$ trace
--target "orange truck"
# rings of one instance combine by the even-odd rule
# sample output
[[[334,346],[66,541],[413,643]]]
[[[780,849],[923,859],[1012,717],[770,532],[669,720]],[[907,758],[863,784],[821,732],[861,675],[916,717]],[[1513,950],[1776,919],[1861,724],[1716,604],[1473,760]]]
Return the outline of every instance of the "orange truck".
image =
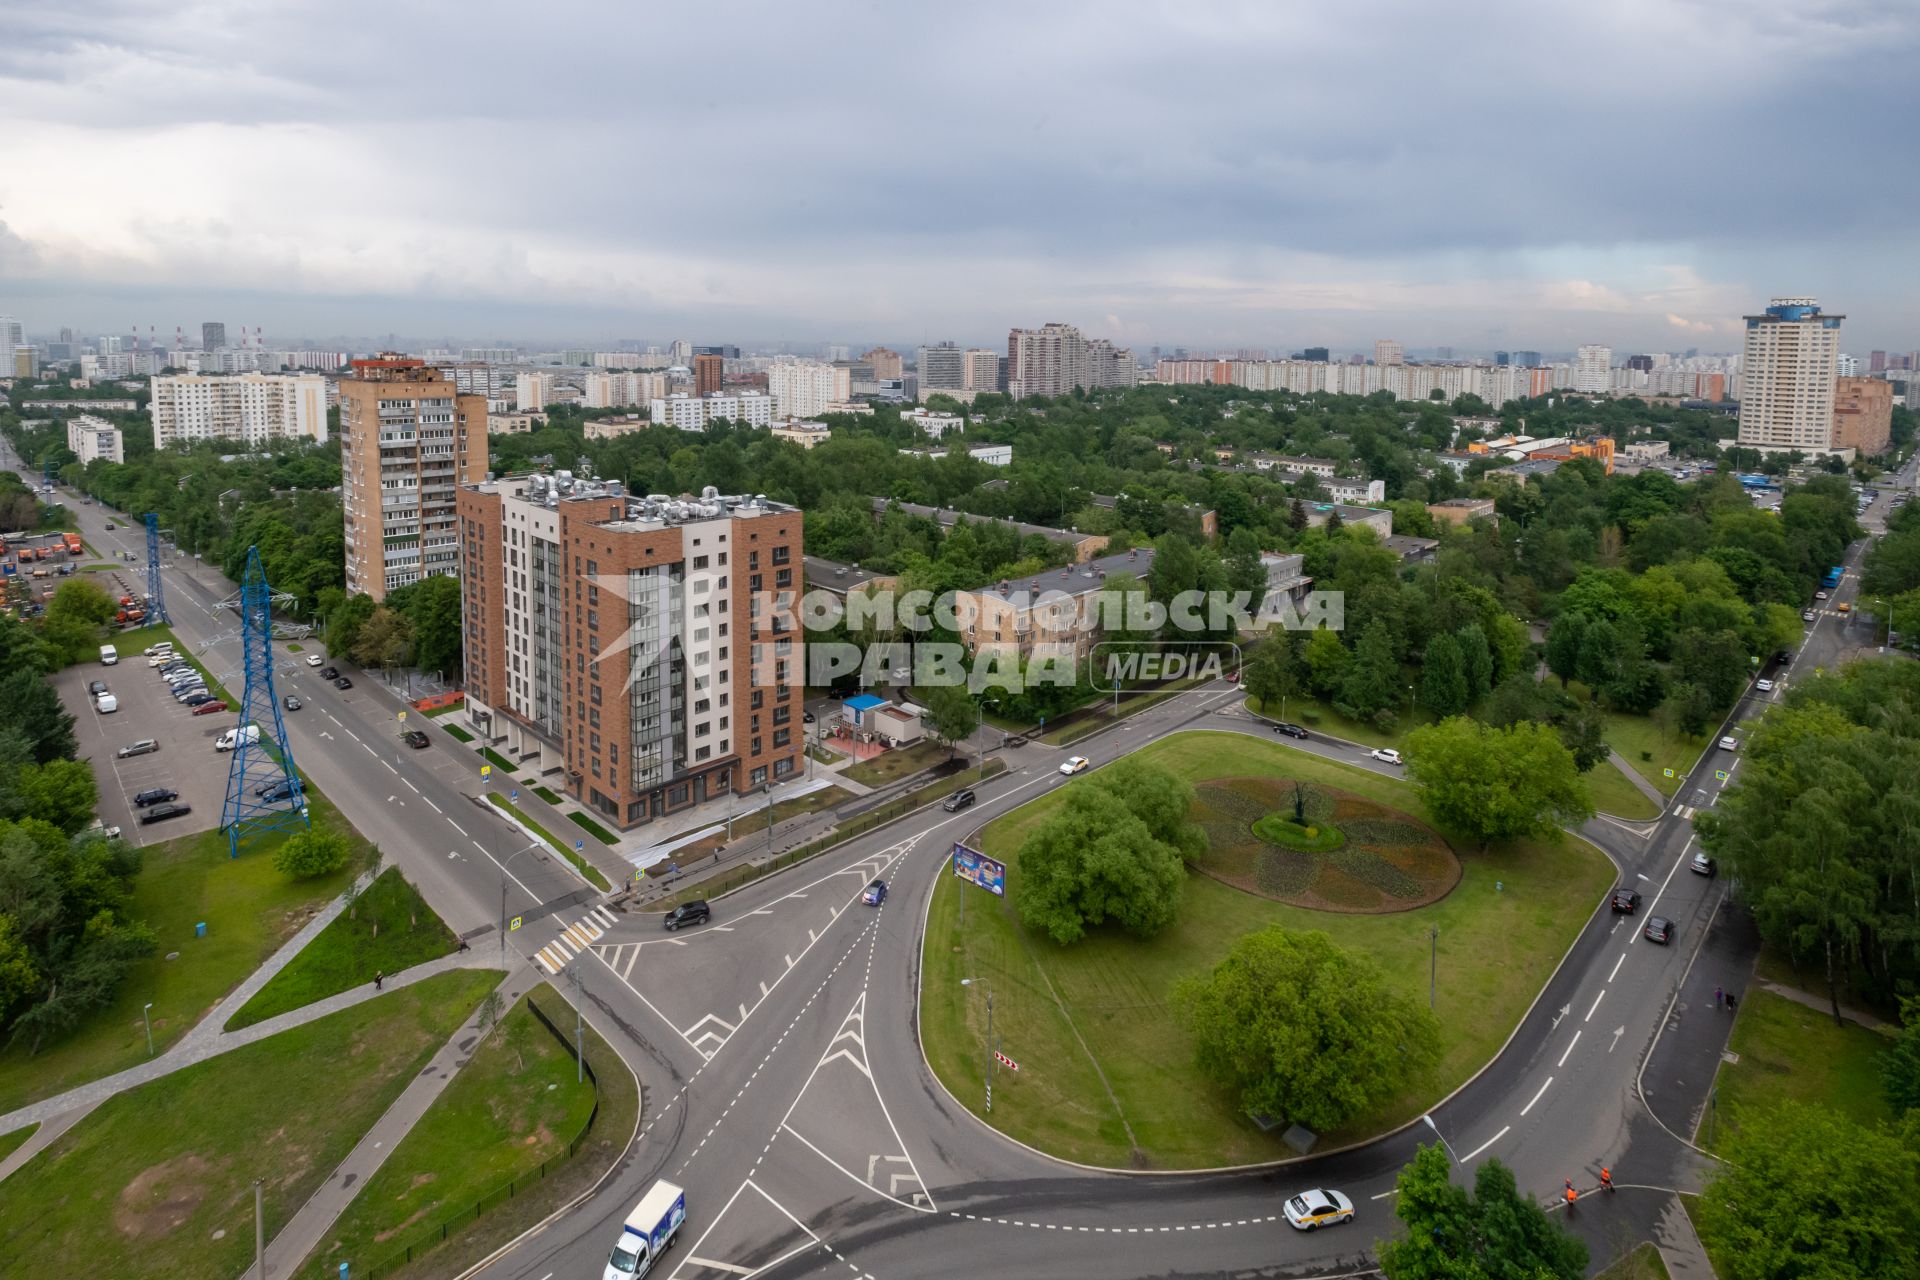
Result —
[[[84,554],[83,545],[77,533],[68,532],[62,535],[65,544],[65,548],[70,556],[80,556]]]

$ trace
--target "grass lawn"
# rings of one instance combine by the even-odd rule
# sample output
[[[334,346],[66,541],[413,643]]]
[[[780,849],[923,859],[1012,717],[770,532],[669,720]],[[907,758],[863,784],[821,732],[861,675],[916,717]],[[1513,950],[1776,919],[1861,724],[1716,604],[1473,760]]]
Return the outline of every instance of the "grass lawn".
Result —
[[[305,647],[297,643],[287,643],[285,646],[286,651],[290,653],[295,653],[302,652]]]
[[[1427,996],[1430,924],[1439,926],[1437,1007],[1444,1037],[1437,1071],[1376,1115],[1320,1138],[1325,1149],[1408,1121],[1479,1068],[1499,1048],[1614,880],[1612,864],[1578,839],[1463,856],[1463,877],[1453,892],[1430,906],[1391,914],[1340,914],[1308,910],[1258,898],[1205,877],[1189,876],[1181,916],[1164,934],[1147,941],[1104,930],[1067,949],[1021,929],[1012,902],[1020,887],[1017,851],[1023,838],[1060,800],[1058,790],[988,825],[984,850],[1008,862],[1006,902],[945,876],[935,892],[925,944],[922,1019],[927,1058],[946,1085],[971,1107],[982,1097],[985,1006],[978,986],[960,986],[962,976],[991,980],[1000,1050],[1023,1064],[1020,1073],[997,1072],[993,1126],[1066,1159],[1116,1167],[1179,1168],[1245,1163],[1289,1156],[1279,1134],[1263,1133],[1197,1071],[1168,1000],[1175,981],[1215,964],[1241,935],[1269,924],[1328,932],[1342,945],[1374,956],[1394,988],[1413,999]],[[1240,735],[1192,732],[1161,740],[1135,754],[1192,781],[1237,776],[1292,778],[1333,786],[1418,817],[1419,804],[1406,784]]]
[[[617,838],[608,830],[582,813],[568,812],[568,818],[600,842],[610,846],[615,843]],[[535,787],[536,795],[548,789]],[[548,803],[556,803],[550,799]],[[543,795],[542,799],[548,798]],[[549,790],[548,795],[552,794]]]
[[[1705,1124],[1699,1134],[1702,1145],[1712,1149],[1722,1145],[1743,1107],[1762,1107],[1784,1100],[1822,1104],[1868,1126],[1893,1118],[1881,1090],[1880,1057],[1890,1042],[1887,1036],[1852,1023],[1837,1027],[1830,1016],[1761,989],[1750,987],[1738,1010],[1729,1045],[1740,1061],[1720,1064],[1715,1082],[1719,1101],[1711,1141]]]
[[[1130,716],[1141,713],[1181,693],[1195,688],[1218,677],[1210,675],[1182,678],[1158,689],[1122,692],[1118,716],[1112,715],[1113,701],[1111,694],[1082,708],[1088,713],[1081,719],[1057,729],[1048,730],[1039,740],[1050,745],[1063,746],[1070,745]]]
[[[395,867],[387,869],[360,895],[349,913],[337,917],[227,1021],[226,1030],[235,1030],[372,981],[376,972],[390,974],[454,952],[458,940]]]
[[[1350,719],[1320,700],[1309,696],[1293,696],[1285,700],[1283,718],[1280,706],[1263,708],[1259,699],[1248,697],[1248,709],[1272,719],[1300,724],[1316,734],[1342,739],[1370,747],[1396,746],[1407,730],[1431,721],[1429,717],[1412,710],[1400,714],[1398,727],[1392,733],[1384,733],[1371,724]]]
[[[30,1139],[40,1126],[35,1123],[9,1133],[0,1136],[0,1160],[2,1160]]]
[[[112,1003],[85,1019],[72,1033],[30,1057],[22,1044],[0,1049],[0,1113],[134,1065],[147,1058],[141,1007],[150,1001],[155,1048],[161,1051],[177,1040],[350,882],[349,871],[310,881],[292,881],[272,867],[273,852],[291,832],[276,832],[246,848],[237,860],[230,859],[224,834],[213,831],[147,847],[134,888],[131,915],[152,927],[158,942],[156,953],[135,963]],[[308,792],[316,824],[352,831],[322,794]],[[207,937],[195,938],[194,926],[206,922]],[[365,846],[354,833],[356,851]]]
[[[1670,798],[1676,793],[1708,744],[1708,738],[1688,738],[1678,733],[1663,735],[1659,727],[1650,717],[1608,712],[1606,716],[1606,740],[1643,778]],[[1675,772],[1671,779],[1663,771],[1670,768]],[[1643,753],[1651,757],[1643,760]]]
[[[1670,1280],[1669,1273],[1656,1247],[1650,1243],[1642,1243],[1621,1259],[1599,1273],[1595,1280]]]
[[[519,766],[509,761],[489,747],[483,747],[480,753],[482,757],[496,768],[510,774],[516,771]]]
[[[337,1277],[340,1263],[349,1262],[351,1272],[386,1271],[384,1263],[427,1239],[438,1244],[440,1225],[469,1213],[477,1203],[564,1152],[585,1126],[594,1104],[595,1081],[577,1082],[572,1051],[535,1018],[524,999],[515,1004],[344,1213],[305,1270],[315,1276]],[[549,1019],[570,1033],[573,1013],[551,986],[541,985],[530,994]]]
[[[872,787],[878,787],[926,769],[947,759],[950,753],[946,746],[929,741],[891,750],[869,760],[855,764],[843,771],[843,776]]]
[[[550,805],[557,805],[561,803],[563,798],[560,794],[547,787],[537,785],[532,788],[537,796]]]
[[[589,882],[604,891],[609,890],[611,886],[604,875],[569,844],[559,839],[530,819],[503,796],[495,794],[488,797],[493,804],[508,813],[555,848],[587,878]]]
[[[470,743],[474,741],[473,735],[457,725],[443,725],[443,730],[450,736],[463,743]]]
[[[1584,776],[1594,805],[1598,812],[1628,819],[1642,819],[1658,817],[1660,810],[1611,760],[1603,760]]]
[[[795,816],[817,812],[837,806],[841,802],[852,798],[852,793],[838,786],[828,786],[793,799],[776,803],[773,807],[773,819],[776,824]],[[767,825],[767,808],[763,805],[754,809],[741,811],[732,828],[734,839],[751,832],[763,830]]]
[[[427,709],[420,714],[433,718],[442,717],[462,710],[464,705],[462,702],[454,702]]]
[[[154,1280],[241,1274],[253,1258],[253,1178],[263,1177],[267,1238],[284,1226],[500,978],[490,971],[464,970],[428,980],[177,1072],[110,1099],[31,1162],[0,1199],[0,1239],[7,1240],[9,1257],[31,1259],[34,1274],[124,1273]]]

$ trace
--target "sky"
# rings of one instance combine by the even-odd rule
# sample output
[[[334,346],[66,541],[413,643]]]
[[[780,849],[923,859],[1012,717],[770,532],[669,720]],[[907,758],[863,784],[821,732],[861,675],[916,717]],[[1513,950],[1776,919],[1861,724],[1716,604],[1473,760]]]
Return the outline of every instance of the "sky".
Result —
[[[1370,349],[1383,336],[1419,349],[1737,350],[1741,317],[1777,294],[1810,294],[1846,317],[1846,350],[1920,348],[1920,172],[1911,141],[1920,110],[1920,8],[1903,0],[1780,4],[1704,0],[1178,3],[581,4],[216,2],[52,4],[31,0],[0,9],[0,308],[34,332],[260,326],[271,344],[396,335],[419,342],[564,344],[1003,341],[1007,328],[1060,320],[1134,346]]]

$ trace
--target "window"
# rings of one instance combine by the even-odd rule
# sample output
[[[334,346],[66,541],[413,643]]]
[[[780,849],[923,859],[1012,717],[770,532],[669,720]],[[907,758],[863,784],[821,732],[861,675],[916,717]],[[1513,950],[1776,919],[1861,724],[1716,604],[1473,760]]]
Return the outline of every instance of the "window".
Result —
[[[773,742],[775,747],[780,748],[789,745],[791,738],[791,729],[779,729],[773,733]]]
[[[709,556],[705,555],[694,556],[692,568],[696,570],[703,570],[709,568]]]

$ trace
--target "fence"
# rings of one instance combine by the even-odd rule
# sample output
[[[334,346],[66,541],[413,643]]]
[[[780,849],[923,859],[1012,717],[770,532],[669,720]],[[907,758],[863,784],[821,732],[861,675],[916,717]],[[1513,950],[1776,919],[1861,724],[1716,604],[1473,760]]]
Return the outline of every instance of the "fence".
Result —
[[[350,1274],[358,1280],[377,1280],[398,1270],[443,1244],[454,1232],[534,1186],[571,1161],[590,1138],[600,1111],[599,1079],[590,1061],[583,1069],[594,1090],[594,1103],[580,1130],[563,1151],[555,1154],[538,1166],[480,1198],[476,1203],[439,1223],[419,1230],[408,1244],[394,1249],[378,1262],[368,1266],[350,1265]],[[572,1055],[575,1044],[529,996],[526,1001],[528,1012]],[[306,1272],[314,1280],[338,1277],[339,1263],[350,1259],[333,1258],[316,1261]]]

